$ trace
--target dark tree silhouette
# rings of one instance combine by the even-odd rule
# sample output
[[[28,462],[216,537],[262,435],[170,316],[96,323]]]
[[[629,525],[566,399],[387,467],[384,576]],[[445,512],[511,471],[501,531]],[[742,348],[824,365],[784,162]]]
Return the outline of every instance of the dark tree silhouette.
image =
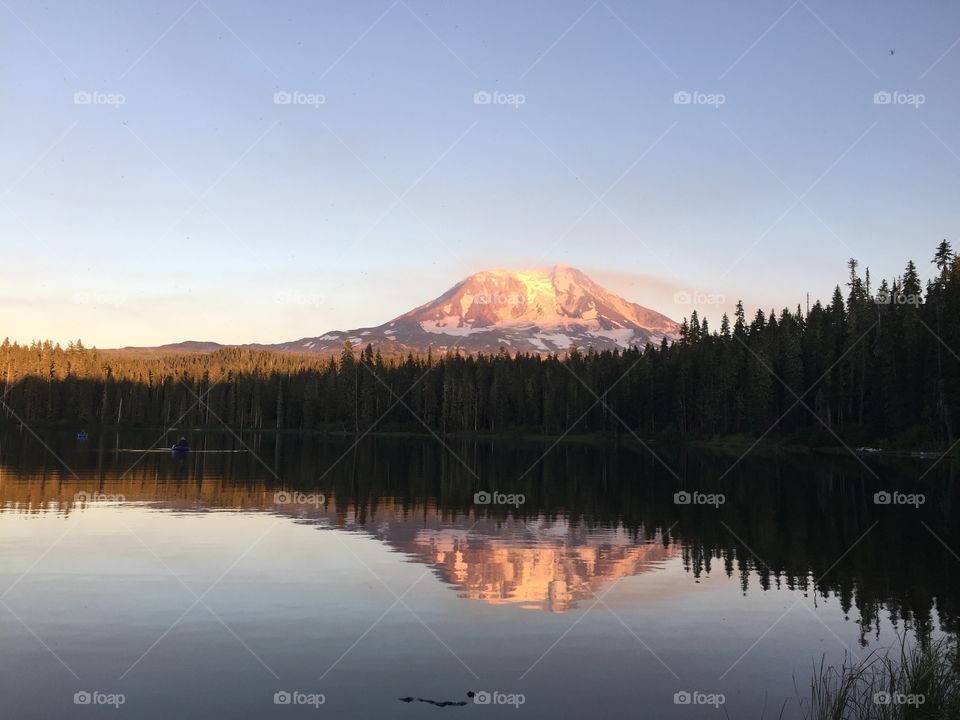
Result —
[[[213,426],[225,423],[234,428],[345,431],[493,432],[667,434],[698,437],[737,434],[758,437],[771,433],[807,442],[898,442],[905,445],[944,446],[954,443],[960,403],[960,264],[948,241],[941,242],[932,261],[938,272],[922,292],[915,264],[909,261],[902,277],[882,281],[874,294],[868,271],[861,278],[856,260],[850,259],[846,298],[838,285],[828,304],[815,303],[808,311],[757,312],[749,323],[741,302],[732,321],[725,315],[715,331],[695,311],[683,323],[679,340],[619,352],[572,348],[562,355],[498,354],[385,357],[369,345],[359,352],[347,342],[338,356],[325,357],[275,353],[239,348],[158,357],[88,349],[78,340],[64,348],[49,342],[0,344],[1,420],[32,425]]]

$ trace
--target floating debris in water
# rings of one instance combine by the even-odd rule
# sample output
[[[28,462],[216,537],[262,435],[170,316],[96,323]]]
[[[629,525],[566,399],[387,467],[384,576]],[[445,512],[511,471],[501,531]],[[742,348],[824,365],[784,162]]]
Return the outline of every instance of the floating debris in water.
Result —
[[[464,706],[468,704],[466,701],[438,701],[416,697],[418,698],[408,697],[399,698],[400,701],[407,703],[411,703],[415,701],[430,704],[439,707]]]

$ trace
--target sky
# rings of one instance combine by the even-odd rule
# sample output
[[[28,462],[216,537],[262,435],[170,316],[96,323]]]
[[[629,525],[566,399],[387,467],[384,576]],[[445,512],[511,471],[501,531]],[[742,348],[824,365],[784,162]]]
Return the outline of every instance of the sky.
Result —
[[[680,320],[695,308],[715,321],[741,297],[750,312],[828,299],[853,256],[877,278],[898,275],[909,257],[929,276],[934,246],[960,228],[960,95],[960,5],[952,1],[832,3],[824,0],[712,2],[602,0],[273,2],[202,0],[45,2],[6,0],[0,4],[3,67],[0,94],[0,336],[23,342],[45,338],[108,347],[200,340],[271,343],[381,323],[435,297],[471,273],[490,268],[572,265],[627,298]]]

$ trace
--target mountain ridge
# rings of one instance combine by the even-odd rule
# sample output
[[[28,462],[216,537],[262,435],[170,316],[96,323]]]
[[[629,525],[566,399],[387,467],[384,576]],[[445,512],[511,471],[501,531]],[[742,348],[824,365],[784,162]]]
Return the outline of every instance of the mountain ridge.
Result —
[[[189,341],[148,348],[125,347],[125,351],[211,352],[228,346],[309,354],[328,354],[338,350],[349,340],[354,346],[372,345],[386,354],[433,351],[498,352],[501,347],[512,353],[549,354],[568,351],[571,346],[601,350],[623,349],[678,338],[680,326],[667,316],[626,300],[596,283],[580,270],[563,264],[545,268],[514,270],[501,268],[481,271],[464,278],[438,297],[380,325],[343,331],[336,330],[283,343],[230,345],[201,341]]]

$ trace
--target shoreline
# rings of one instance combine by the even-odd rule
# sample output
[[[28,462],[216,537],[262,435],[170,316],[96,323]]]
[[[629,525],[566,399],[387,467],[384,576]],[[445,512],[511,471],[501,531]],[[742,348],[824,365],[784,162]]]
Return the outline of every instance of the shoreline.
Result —
[[[759,439],[742,435],[699,437],[680,437],[673,435],[642,437],[628,432],[610,433],[566,433],[560,435],[526,431],[521,429],[499,432],[473,432],[435,433],[424,430],[376,430],[355,432],[346,430],[315,429],[263,428],[253,429],[218,425],[168,428],[145,426],[92,426],[69,428],[62,425],[41,425],[30,426],[33,430],[72,434],[84,429],[92,437],[105,433],[168,432],[217,433],[271,436],[275,435],[344,438],[368,436],[386,439],[452,440],[580,444],[606,448],[629,445],[643,450],[645,445],[658,445],[662,447],[688,447],[718,450],[756,450],[798,453],[819,453],[837,455],[854,454],[861,457],[905,458],[921,460],[960,459],[960,445],[921,449],[894,447],[890,449],[804,441],[789,437]],[[0,422],[0,430],[19,430],[20,423]]]

